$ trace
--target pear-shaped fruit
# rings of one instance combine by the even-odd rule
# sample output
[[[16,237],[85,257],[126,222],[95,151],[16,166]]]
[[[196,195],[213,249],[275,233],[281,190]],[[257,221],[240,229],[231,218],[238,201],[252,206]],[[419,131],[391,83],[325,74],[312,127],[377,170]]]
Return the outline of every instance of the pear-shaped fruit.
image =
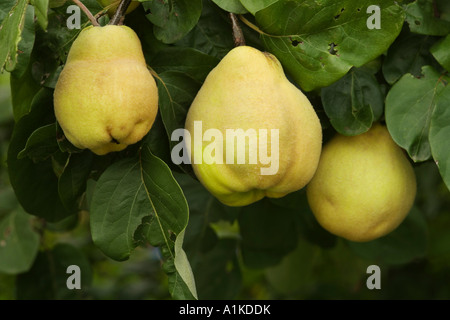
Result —
[[[98,3],[104,8],[108,7],[108,11],[107,11],[109,15],[113,15],[116,11],[119,5],[121,0],[97,0]],[[140,4],[140,2],[138,1],[131,1],[131,2],[126,12],[126,14],[127,14],[131,12],[137,8]]]
[[[376,123],[368,132],[355,136],[348,136],[338,135],[331,139],[324,147],[316,174],[308,185],[307,190],[307,196],[310,207],[318,221],[325,229],[336,235],[352,241],[362,242],[372,240],[383,236],[391,232],[402,222],[409,212],[413,204],[416,193],[416,180],[414,171],[402,149],[395,144],[385,126]]]
[[[229,206],[245,206],[266,196],[276,198],[282,197],[303,187],[310,181],[317,167],[321,151],[322,137],[322,130],[320,122],[311,104],[304,94],[287,79],[279,62],[275,56],[248,46],[242,46],[232,49],[209,74],[194,100],[188,112],[185,127],[191,136],[192,144],[187,143],[189,154],[194,171],[199,180],[217,199]],[[203,136],[203,141],[196,143],[200,139],[199,134]]]
[[[109,25],[104,27],[86,27],[80,34],[71,47],[66,64],[61,73],[55,88],[54,97],[54,107],[56,117],[67,138],[72,144],[81,149],[87,148],[100,155],[125,149],[128,145],[136,143],[146,135],[152,126],[158,110],[158,93],[156,83],[147,67],[139,39],[133,30],[126,26]]]

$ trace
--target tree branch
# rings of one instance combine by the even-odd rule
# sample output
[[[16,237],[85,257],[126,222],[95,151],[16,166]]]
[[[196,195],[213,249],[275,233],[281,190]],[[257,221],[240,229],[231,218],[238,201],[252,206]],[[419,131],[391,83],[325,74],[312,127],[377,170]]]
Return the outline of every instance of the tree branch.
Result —
[[[118,25],[122,20],[131,2],[131,0],[121,0],[121,1],[114,15],[111,19],[109,23],[111,25]]]
[[[91,22],[93,26],[99,26],[99,24],[95,18],[86,6],[78,0],[72,0],[86,15]]]

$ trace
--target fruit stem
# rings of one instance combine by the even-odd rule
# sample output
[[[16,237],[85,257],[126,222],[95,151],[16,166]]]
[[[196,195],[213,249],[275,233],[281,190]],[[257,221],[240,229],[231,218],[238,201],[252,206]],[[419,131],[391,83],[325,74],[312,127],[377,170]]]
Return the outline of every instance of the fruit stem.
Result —
[[[241,46],[245,46],[245,40],[241,27],[240,27],[238,19],[235,14],[231,13],[230,12],[230,17],[232,24],[233,35],[234,41],[236,47]]]
[[[111,25],[117,25],[123,21],[123,17],[125,16],[125,12],[126,12],[131,2],[131,0],[121,0],[121,1],[114,15],[111,19],[109,23]]]
[[[78,0],[72,0],[86,15],[91,22],[93,26],[99,26],[99,24],[95,18],[86,6]]]

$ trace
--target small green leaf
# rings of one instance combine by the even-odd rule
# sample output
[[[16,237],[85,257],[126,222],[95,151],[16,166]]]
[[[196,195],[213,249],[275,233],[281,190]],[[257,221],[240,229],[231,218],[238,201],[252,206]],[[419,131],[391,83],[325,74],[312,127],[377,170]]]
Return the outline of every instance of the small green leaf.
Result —
[[[19,201],[26,212],[46,219],[52,222],[60,220],[74,213],[65,209],[58,195],[58,180],[54,170],[52,159],[37,163],[37,164],[27,157],[22,159],[17,158],[18,154],[23,150],[31,134],[38,128],[45,125],[55,123],[55,119],[53,109],[53,92],[43,87],[33,100],[30,113],[23,117],[16,123],[10,143],[9,147],[7,160],[9,176],[12,185]]]
[[[149,63],[157,73],[162,73],[170,71],[178,71],[199,82],[203,82],[206,77],[213,68],[218,64],[219,60],[216,58],[205,54],[197,50],[189,48],[179,47],[169,47],[158,52]]]
[[[238,0],[211,0],[222,9],[229,12],[237,14],[244,14],[248,12],[242,5],[240,1]]]
[[[391,233],[383,237],[366,243],[348,242],[348,244],[352,250],[362,257],[379,263],[388,264],[405,264],[415,259],[425,256],[427,249],[428,236],[427,233],[427,223],[422,213],[415,207],[414,207],[399,227]]]
[[[34,131],[28,139],[24,149],[17,155],[18,159],[22,159],[28,157],[36,163],[47,159],[54,153],[59,150],[58,145],[56,139],[56,124],[54,123],[39,128]]]
[[[131,253],[137,245],[134,236],[135,231],[142,222],[143,218],[150,215],[153,209],[148,201],[141,177],[141,173],[137,159],[127,159],[115,163],[108,168],[102,175],[96,185],[91,204],[90,205],[90,222],[92,237],[95,245],[105,254],[113,259],[121,261],[128,259]]]
[[[190,31],[197,23],[200,17],[202,9],[202,0],[163,0],[161,1],[152,1],[144,2],[143,6],[145,10],[150,10],[151,12],[147,15],[147,19],[151,21],[154,25],[154,33],[157,39],[165,43],[173,43],[179,40]]]
[[[10,81],[11,85],[11,96],[12,100],[14,117],[17,123],[22,117],[30,112],[31,105],[34,98],[41,88],[37,82],[33,79],[31,68],[32,70],[32,64],[30,63],[26,71],[21,75],[16,74],[16,72],[12,72]]]
[[[450,35],[447,35],[443,40],[437,43],[432,47],[430,51],[435,58],[440,64],[442,66],[448,71],[450,71]]]
[[[436,37],[419,35],[407,32],[403,32],[389,48],[386,57],[383,62],[382,69],[383,74],[387,82],[392,85],[401,78],[404,74],[409,73],[415,76],[420,76],[422,67],[426,65],[433,65],[434,62],[432,56],[429,54],[430,48],[436,41]]]
[[[441,75],[431,67],[426,66],[422,68],[423,77],[417,78],[409,74],[405,74],[390,90],[386,98],[386,121],[388,129],[392,137],[397,144],[408,151],[409,156],[416,162],[425,161],[431,157],[431,152],[429,138],[430,128],[432,124],[432,117],[440,98],[440,93],[447,85],[450,78]]]
[[[415,33],[428,35],[443,36],[450,33],[450,19],[446,20],[440,18],[441,13],[444,16],[450,14],[450,12],[440,12],[434,0],[416,0],[406,6],[406,21],[409,25],[410,30]]]
[[[209,0],[203,0],[203,8],[200,19],[193,29],[185,36],[180,40],[176,42],[177,46],[194,48],[208,55],[213,56],[219,59],[223,57],[234,47],[234,43],[231,31],[231,27],[228,16]]]
[[[69,157],[63,171],[58,180],[58,190],[60,198],[63,204],[68,211],[74,211],[78,210],[80,206],[78,202],[80,197],[86,189],[86,184],[90,173],[93,160],[93,155],[89,150],[82,153],[72,153]]]
[[[384,98],[379,85],[373,74],[362,69],[357,69],[353,68],[349,73],[338,81],[322,90],[321,96],[324,109],[334,128],[340,133],[346,135],[357,135],[365,132],[371,128],[373,122],[377,120],[382,114],[384,106]]]
[[[0,48],[0,72],[5,68],[9,71],[13,71],[17,62],[18,50],[18,45],[21,39],[21,33],[23,29],[25,20],[25,13],[27,12],[28,0],[18,0],[15,6],[13,7],[0,26],[0,42],[2,45]]]
[[[315,1],[304,1],[282,0],[256,13],[257,24],[263,30],[262,40],[266,49],[274,54],[281,62],[287,72],[303,90],[308,91],[327,86],[344,76],[352,66],[359,67],[376,58],[386,51],[401,31],[404,19],[403,9],[391,0],[384,0],[378,1],[382,23],[381,29],[368,29],[367,22],[369,16],[366,12],[368,7],[374,3],[370,0],[358,1],[341,1],[337,2],[333,0]]]
[[[193,274],[188,260],[182,248],[185,230],[187,226],[189,218],[189,209],[181,188],[176,181],[167,165],[152,154],[148,146],[144,146],[141,156],[141,170],[142,178],[147,196],[147,201],[152,205],[154,217],[153,220],[157,223],[159,231],[157,235],[151,235],[152,238],[159,237],[159,241],[165,241],[162,249],[162,253],[166,260],[166,263],[173,261],[175,268],[174,272],[168,272],[169,280],[169,289],[173,297],[177,299],[186,299],[197,298],[197,293]],[[175,237],[174,244],[172,242],[172,237]]]
[[[279,207],[286,208],[292,212],[296,212],[299,213],[294,215],[298,231],[303,237],[305,239],[311,243],[327,249],[335,246],[337,241],[337,237],[326,230],[320,225],[311,210],[307,200],[305,188],[291,193],[281,198],[276,199],[271,197],[270,201]]]
[[[177,167],[173,163],[171,159],[171,153],[169,141],[164,125],[162,121],[160,113],[158,113],[156,118],[149,133],[144,137],[143,143],[148,145],[154,154],[156,156],[162,160],[175,170]]]
[[[430,142],[432,155],[439,169],[441,175],[448,189],[450,190],[450,146],[449,142],[450,132],[450,85],[447,84],[445,88],[437,94],[435,101],[435,107],[432,115],[430,127]],[[446,78],[448,82],[450,79]]]
[[[32,51],[34,47],[35,39],[34,7],[28,6],[25,14],[24,23],[21,34],[21,39],[18,45],[18,49],[17,62],[14,68],[14,72],[15,77],[20,77],[27,70],[31,57]]]
[[[259,11],[265,8],[278,1],[279,0],[240,0],[241,4],[252,14],[254,15]]]
[[[267,199],[264,199],[254,204],[244,207],[240,213],[238,219],[241,234],[242,238],[241,245],[243,260],[246,266],[253,268],[262,268],[275,265],[280,262],[282,258],[296,247],[298,238],[295,215],[298,214],[297,210],[282,208]]]
[[[45,31],[47,30],[48,20],[47,14],[49,6],[49,0],[31,0],[31,4],[35,7],[35,14],[38,22],[42,29]]]
[[[201,86],[201,83],[193,79],[184,73],[176,71],[169,71],[160,73],[158,83],[159,101],[159,108],[162,120],[170,142],[171,149],[180,141],[172,141],[172,134],[175,130],[184,128],[186,116],[189,108],[197,93]],[[181,168],[187,172],[190,172],[190,166],[185,166],[181,164]]]
[[[0,2],[0,25],[3,21],[8,15],[14,5],[16,5],[17,1],[18,0],[4,0]]]
[[[39,235],[32,229],[32,220],[31,216],[24,212],[22,208],[19,207],[5,216],[0,216],[0,272],[11,274],[18,274],[29,270],[37,254],[39,246]]]

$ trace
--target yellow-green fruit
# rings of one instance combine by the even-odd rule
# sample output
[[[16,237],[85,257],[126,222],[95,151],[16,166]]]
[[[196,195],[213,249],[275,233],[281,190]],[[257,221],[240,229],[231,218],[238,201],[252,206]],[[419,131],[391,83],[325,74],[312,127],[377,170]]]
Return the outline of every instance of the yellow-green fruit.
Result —
[[[108,7],[108,11],[107,11],[109,15],[113,15],[116,11],[118,6],[119,6],[121,0],[97,0],[97,2],[101,4],[104,8]],[[137,8],[140,4],[140,2],[138,1],[131,1],[131,2],[126,12],[126,14],[127,14],[131,12]]]
[[[377,123],[368,132],[355,136],[349,136],[337,135],[328,142],[323,150],[317,171],[307,188],[307,197],[312,211],[320,224],[327,230],[336,235],[352,241],[363,242],[373,240],[391,232],[402,222],[409,212],[413,204],[416,193],[416,181],[415,174],[411,165],[401,148],[396,145],[385,126]]]
[[[104,27],[86,27],[80,34],[71,47],[66,64],[61,73],[54,91],[54,107],[56,117],[67,138],[72,144],[81,149],[88,148],[98,155],[102,155],[114,151],[119,151],[141,140],[148,132],[152,126],[158,110],[158,94],[156,82],[148,70],[139,39],[133,30],[126,26],[109,25]]]
[[[303,187],[310,181],[317,167],[321,151],[322,137],[322,130],[320,122],[312,106],[306,96],[286,78],[281,65],[274,55],[247,46],[242,46],[232,49],[209,74],[189,109],[185,126],[192,136],[192,141],[199,138],[195,131],[195,126],[200,120],[202,128],[201,134],[205,134],[207,130],[216,136],[220,133],[223,138],[222,144],[213,138],[205,136],[203,143],[187,143],[189,154],[195,174],[201,182],[217,199],[229,206],[245,206],[266,196],[276,198],[282,197]],[[249,137],[245,146],[245,162],[238,164],[239,150],[235,152],[233,161],[227,161],[226,155],[231,149],[226,145],[239,140],[227,138],[227,132],[237,132],[241,129],[240,139],[247,133]],[[224,154],[217,156],[218,149],[211,153],[209,138],[222,147]],[[268,161],[260,156],[265,147],[272,160]],[[257,161],[251,160],[250,156],[257,154]],[[266,134],[268,143],[263,143]],[[211,162],[211,156],[216,160]],[[264,168],[268,170],[262,174]],[[223,163],[218,162],[219,157]],[[278,129],[278,140],[276,135]]]

